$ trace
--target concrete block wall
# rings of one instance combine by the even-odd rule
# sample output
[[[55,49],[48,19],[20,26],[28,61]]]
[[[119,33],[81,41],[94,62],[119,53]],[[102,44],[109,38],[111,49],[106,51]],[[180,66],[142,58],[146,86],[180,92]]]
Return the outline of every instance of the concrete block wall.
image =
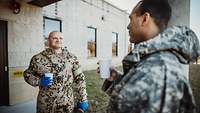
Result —
[[[56,4],[58,6],[57,9],[59,11],[64,11],[60,13],[56,13],[55,8],[55,4],[50,5],[45,7],[43,10],[43,15],[47,16],[51,18],[56,18],[61,20],[62,22],[62,30],[64,34],[65,46],[67,46],[70,51],[76,55],[77,55],[81,62],[82,66],[84,70],[96,69],[98,60],[101,58],[112,58],[112,32],[117,32],[119,36],[118,43],[118,57],[114,57],[113,59],[113,63],[117,65],[121,64],[121,61],[123,57],[127,54],[128,48],[128,34],[126,29],[128,22],[128,14],[102,0],[93,0],[95,1],[87,0],[75,0],[71,1],[61,1]],[[88,30],[88,26],[93,27],[97,29],[97,58],[92,58],[88,59],[87,56],[87,46]],[[102,20],[102,15],[104,18],[104,20]]]
[[[91,5],[86,2],[80,1],[82,2],[77,2],[79,7],[77,8],[78,12],[78,16],[79,21],[77,21],[77,23],[79,27],[78,29],[82,29],[81,33],[77,37],[77,39],[83,38],[80,45],[82,45],[81,48],[86,48],[83,50],[83,54],[81,57],[84,61],[83,60],[83,64],[90,65],[94,65],[91,67],[95,68],[96,63],[99,59],[104,58],[112,58],[114,64],[121,64],[121,60],[127,53],[128,47],[127,42],[128,44],[128,35],[126,27],[127,27],[128,19],[128,14],[127,14],[105,2],[96,0],[98,1],[93,1],[92,4],[94,5]],[[97,58],[95,59],[87,59],[87,39],[88,35],[87,30],[87,26],[91,26],[97,28]],[[118,57],[112,57],[112,32],[117,32],[119,36],[118,37]],[[104,20],[100,19],[104,16]],[[80,15],[81,15],[84,14],[84,16],[79,16]],[[83,66],[86,67],[88,66]]]
[[[9,4],[5,2],[0,4],[0,19],[8,22],[8,45],[9,77],[10,105],[12,105],[26,101],[30,100],[36,97],[38,89],[31,86],[26,83],[23,78],[23,71],[28,67],[31,57],[44,49],[43,24],[43,16],[60,19],[62,22],[62,29],[64,34],[65,40],[65,44],[71,52],[76,54],[80,60],[84,70],[96,69],[98,58],[104,57],[111,57],[112,52],[111,49],[112,48],[111,43],[112,32],[116,32],[119,33],[119,57],[114,58],[113,61],[116,65],[120,64],[122,57],[126,54],[128,45],[126,45],[128,41],[128,33],[126,33],[126,28],[128,19],[128,15],[124,12],[102,1],[103,0],[92,1],[93,5],[86,3],[81,0],[74,0],[68,1],[64,0],[43,8],[37,7],[26,3],[20,2],[21,6],[21,12],[18,14],[13,14],[9,8]],[[91,26],[97,28],[97,58],[87,59],[87,40],[88,26]],[[102,16],[105,16],[105,21],[100,20]],[[89,0],[86,1],[90,2]],[[22,74],[15,74],[20,73]]]
[[[168,0],[172,8],[172,16],[171,20],[169,24],[172,25],[181,25],[188,26],[189,28],[190,22],[190,1],[192,0]]]
[[[26,83],[25,82],[23,78],[23,73],[17,76],[13,73],[19,72],[23,72],[27,67],[29,63],[32,56],[37,53],[44,48],[42,34],[43,33],[42,29],[43,25],[42,18],[42,9],[25,3],[20,3],[21,5],[21,12],[18,14],[13,14],[11,9],[10,11],[9,6],[8,8],[9,4],[5,3],[1,3],[0,6],[0,19],[6,21],[8,21],[8,52],[9,82],[10,103],[11,105],[32,99],[37,89],[32,88],[31,86]]]

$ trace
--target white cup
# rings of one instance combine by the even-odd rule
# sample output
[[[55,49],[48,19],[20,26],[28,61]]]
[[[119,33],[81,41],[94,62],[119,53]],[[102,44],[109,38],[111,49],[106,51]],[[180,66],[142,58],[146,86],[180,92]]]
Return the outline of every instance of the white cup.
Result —
[[[51,79],[52,81],[53,79],[53,73],[45,73],[44,76]]]
[[[109,78],[110,74],[110,73],[111,59],[106,59],[102,60],[99,60],[99,62],[100,74],[101,78]]]

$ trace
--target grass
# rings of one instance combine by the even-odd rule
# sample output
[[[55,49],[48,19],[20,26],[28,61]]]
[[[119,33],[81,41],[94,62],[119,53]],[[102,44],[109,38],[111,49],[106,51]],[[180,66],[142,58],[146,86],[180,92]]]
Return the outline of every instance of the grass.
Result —
[[[86,77],[86,81],[88,97],[89,103],[92,105],[93,111],[92,113],[106,113],[106,108],[108,104],[109,100],[109,96],[101,90],[102,85],[104,81],[105,80],[101,79],[99,75],[97,75],[96,70],[92,70],[90,71],[85,71],[84,73]],[[200,73],[200,72],[197,66],[199,66],[197,65],[195,66],[190,66],[190,81],[192,84],[193,92],[195,97],[198,110],[198,113],[200,113],[199,104],[200,106],[200,101],[199,90],[198,90],[200,85],[198,83],[198,77],[196,73]],[[116,68],[119,70],[122,71],[122,67],[121,66]]]
[[[96,72],[96,70],[93,70],[89,71],[84,71],[85,76],[86,78],[86,82],[88,97],[89,102],[92,107],[93,111],[92,113],[106,113],[106,109],[109,101],[109,97],[106,93],[101,90],[102,84],[103,86],[104,79],[100,78],[100,74],[99,76]],[[122,69],[121,65],[120,67],[117,67],[117,69],[122,70]],[[75,99],[76,97],[77,93],[76,95],[75,93]]]
[[[97,75],[95,70],[91,70],[93,71],[85,71],[84,73],[86,77],[86,81],[87,89],[88,97],[89,101],[92,106],[93,110],[94,113],[105,113],[105,110],[108,104],[109,98],[109,96],[101,90],[102,85],[104,81],[105,80],[101,79],[99,75]]]

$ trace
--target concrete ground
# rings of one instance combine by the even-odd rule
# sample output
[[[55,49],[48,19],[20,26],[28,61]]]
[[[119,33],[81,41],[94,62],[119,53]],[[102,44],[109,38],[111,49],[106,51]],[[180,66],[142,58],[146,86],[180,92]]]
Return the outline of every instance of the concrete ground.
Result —
[[[32,100],[34,101],[31,101],[15,105],[11,106],[1,106],[0,109],[0,113],[36,113],[36,100]]]

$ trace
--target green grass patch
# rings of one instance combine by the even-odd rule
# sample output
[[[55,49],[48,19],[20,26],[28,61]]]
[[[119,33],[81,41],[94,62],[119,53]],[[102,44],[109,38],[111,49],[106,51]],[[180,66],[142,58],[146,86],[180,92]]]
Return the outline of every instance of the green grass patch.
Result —
[[[84,73],[86,78],[86,82],[88,97],[89,102],[92,106],[93,110],[93,113],[106,113],[106,109],[109,101],[109,97],[106,93],[101,90],[102,84],[103,86],[104,79],[100,78],[100,74],[99,76],[96,72],[96,70],[93,70],[89,71],[84,71]],[[117,67],[117,69],[122,70],[122,69],[121,65],[120,67]],[[76,98],[76,93],[75,96]]]
[[[101,79],[99,75],[97,75],[96,70],[91,70],[93,71],[85,71],[84,73],[86,77],[86,83],[87,87],[88,99],[93,108],[93,112],[100,113],[105,113],[105,110],[108,104],[109,98],[109,97],[106,93],[101,90],[102,85],[104,81],[105,80]]]

